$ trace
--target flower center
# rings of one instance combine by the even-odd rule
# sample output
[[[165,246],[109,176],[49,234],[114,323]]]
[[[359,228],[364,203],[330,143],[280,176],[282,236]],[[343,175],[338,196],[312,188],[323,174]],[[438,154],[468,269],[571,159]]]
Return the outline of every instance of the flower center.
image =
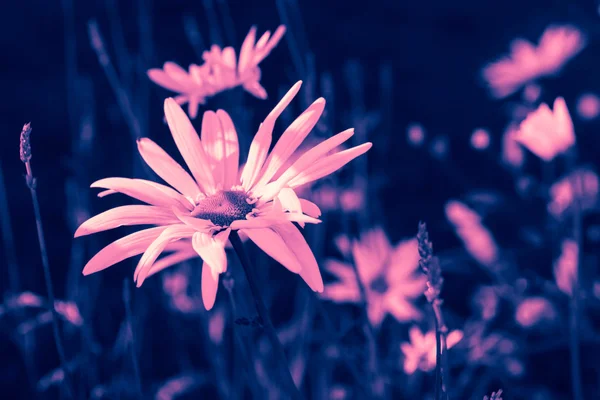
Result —
[[[253,208],[252,204],[247,203],[248,197],[244,191],[220,191],[213,195],[200,200],[190,215],[202,219],[209,220],[214,224],[220,226],[229,226],[233,221],[245,219],[247,214],[251,212]]]
[[[388,283],[383,275],[381,275],[371,282],[370,286],[371,290],[377,293],[383,294],[386,293],[389,287]]]

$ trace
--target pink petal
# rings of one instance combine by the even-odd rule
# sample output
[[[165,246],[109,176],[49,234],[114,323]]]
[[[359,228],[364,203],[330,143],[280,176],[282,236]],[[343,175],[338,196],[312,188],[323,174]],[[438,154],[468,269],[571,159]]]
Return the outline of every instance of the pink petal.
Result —
[[[163,257],[156,261],[152,266],[147,276],[147,278],[167,268],[182,262],[194,258],[198,256],[189,243],[189,249],[178,251],[172,254]]]
[[[172,98],[167,98],[164,103],[165,115],[170,129],[176,144],[197,183],[206,194],[213,194],[215,191],[215,183],[208,159],[204,151],[202,143],[190,121],[179,105]]]
[[[202,268],[201,286],[202,298],[206,310],[210,310],[213,308],[216,298],[218,287],[218,275],[215,277],[212,272],[212,268],[204,261]]]
[[[248,66],[252,58],[255,40],[256,38],[256,28],[254,25],[250,30],[243,42],[240,49],[240,53],[238,67],[238,72],[241,76]]]
[[[270,256],[292,272],[299,273],[302,269],[300,264],[293,252],[291,252],[285,242],[277,232],[270,228],[264,228],[260,229],[249,229],[243,231],[258,247]]]
[[[165,72],[160,69],[151,69],[147,71],[148,77],[154,82],[159,85],[165,88],[175,92],[185,92],[188,86],[184,82],[175,80]]]
[[[318,121],[325,107],[325,99],[319,98],[308,107],[284,132],[269,155],[261,172],[261,176],[256,186],[266,185],[280,168],[290,157],[314,127]]]
[[[210,162],[217,190],[223,190],[224,174],[225,142],[224,139],[221,124],[215,112],[211,111],[206,111],[203,116],[202,121],[201,138],[205,153]]]
[[[201,192],[198,186],[191,176],[171,157],[159,146],[154,142],[147,138],[141,138],[137,143],[139,152],[144,160],[156,174],[181,193],[194,199],[198,196]]]
[[[258,131],[253,140],[249,149],[248,158],[241,177],[241,181],[244,188],[248,190],[252,187],[262,168],[270,147],[272,139],[272,133],[276,121],[283,111],[289,104],[296,95],[300,89],[302,81],[298,81],[286,94],[268,115],[260,126]]]
[[[218,274],[225,272],[227,268],[227,259],[225,249],[225,243],[227,240],[230,232],[230,228],[212,237],[210,234],[198,232],[195,233],[192,239],[192,244],[195,250],[198,254],[210,268],[212,272],[213,278],[217,279]]]
[[[300,275],[313,291],[319,292],[323,292],[324,286],[317,262],[310,248],[300,231],[291,223],[284,223],[272,227],[283,239],[289,248],[296,256],[302,267]]]
[[[368,142],[361,145],[337,153],[329,156],[316,163],[311,167],[302,172],[288,183],[290,187],[294,188],[321,178],[330,174],[336,171],[353,159],[363,154],[372,147],[372,143]]]
[[[223,186],[226,190],[238,184],[239,149],[238,136],[232,120],[228,113],[222,110],[217,110],[216,114],[220,122],[223,135],[224,145],[224,154],[225,156],[223,161],[224,171],[224,177]]]
[[[243,88],[251,94],[257,98],[264,100],[268,97],[267,93],[263,86],[257,81],[255,80],[251,80],[253,81],[247,81],[242,84]]]
[[[294,213],[302,213],[302,206],[299,199],[296,194],[294,190],[289,188],[283,188],[279,193],[278,198],[284,210]]]
[[[147,277],[155,261],[165,249],[168,244],[186,237],[190,237],[194,234],[195,230],[185,225],[181,224],[182,225],[172,225],[163,230],[159,236],[150,244],[139,261],[134,273],[134,279],[137,283],[137,287],[141,286]]]
[[[285,33],[287,28],[283,25],[280,25],[273,34],[268,42],[264,45],[265,46],[255,50],[254,58],[252,62],[257,65],[268,55],[279,42]]]
[[[167,225],[179,222],[170,210],[161,207],[141,205],[129,205],[114,208],[97,215],[84,222],[75,232],[74,237],[79,237],[123,226],[136,225]]]
[[[320,296],[321,298],[329,300],[340,303],[355,303],[359,302],[361,297],[358,287],[349,285],[344,283],[338,283],[328,284],[325,288],[323,292]]]
[[[314,203],[308,200],[304,199],[299,199],[301,206],[302,212],[312,217],[317,218],[321,216],[321,211],[318,206]]]
[[[86,265],[83,270],[83,275],[88,275],[105,269],[117,263],[126,259],[143,253],[147,248],[167,227],[155,227],[133,233],[120,239],[108,245],[98,252]]]
[[[125,194],[131,197],[152,205],[170,208],[174,207],[180,209],[185,209],[184,204],[190,205],[188,201],[180,194],[168,187],[149,181],[139,179],[119,178],[106,178],[97,181],[91,184],[91,188],[99,188],[108,189]]]

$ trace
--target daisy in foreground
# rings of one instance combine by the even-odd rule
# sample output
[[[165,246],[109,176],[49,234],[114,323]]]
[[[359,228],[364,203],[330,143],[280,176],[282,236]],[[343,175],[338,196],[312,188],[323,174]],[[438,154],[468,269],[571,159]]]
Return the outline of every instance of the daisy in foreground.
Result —
[[[83,271],[87,275],[103,270],[123,260],[144,253],[133,274],[139,288],[147,277],[181,261],[199,256],[203,259],[202,280],[202,296],[206,309],[212,308],[216,297],[219,275],[227,270],[225,245],[232,231],[241,231],[261,249],[292,272],[299,274],[314,291],[323,292],[323,282],[314,256],[302,234],[294,224],[319,223],[320,210],[315,204],[297,197],[294,188],[330,174],[369,149],[371,142],[332,154],[330,152],[353,135],[353,129],[349,129],[326,140],[304,153],[276,179],[272,179],[313,128],[324,110],[325,100],[319,97],[285,130],[269,154],[275,122],[299,91],[302,82],[297,82],[264,120],[251,144],[247,161],[242,171],[238,175],[239,157],[238,137],[231,118],[224,110],[204,112],[200,138],[180,105],[170,98],[165,100],[166,119],[175,142],[192,175],[149,138],[138,140],[138,148],[144,161],[171,187],[142,179],[106,178],[93,183],[91,187],[106,189],[99,197],[119,192],[149,204],[117,207],[87,220],[75,231],[75,238],[125,225],[157,225],[124,237],[105,247],[88,262]],[[158,260],[164,251],[174,252]]]
[[[377,228],[362,234],[360,240],[352,242],[351,249],[347,238],[337,241],[342,254],[352,252],[352,257],[366,293],[367,312],[370,321],[376,327],[380,326],[384,318],[388,313],[401,322],[420,319],[422,313],[412,304],[414,300],[422,295],[425,290],[426,277],[419,270],[419,253],[416,239],[402,241],[393,247],[381,228]],[[336,276],[339,281],[327,285],[322,295],[323,298],[339,302],[357,303],[362,301],[359,286],[352,265],[334,260],[327,260],[326,270]]]
[[[265,90],[260,84],[261,72],[258,66],[280,41],[286,30],[285,26],[280,25],[272,35],[267,31],[256,42],[256,28],[252,27],[242,44],[238,61],[234,48],[229,46],[222,49],[217,45],[213,45],[209,51],[204,51],[202,56],[204,61],[202,65],[191,64],[188,72],[177,64],[172,62],[165,62],[163,69],[155,68],[148,71],[149,78],[157,84],[180,94],[174,98],[176,102],[181,105],[188,103],[188,112],[191,119],[196,118],[199,104],[204,104],[206,99],[218,93],[241,85],[247,91],[256,97],[262,99],[267,99],[267,94]]]

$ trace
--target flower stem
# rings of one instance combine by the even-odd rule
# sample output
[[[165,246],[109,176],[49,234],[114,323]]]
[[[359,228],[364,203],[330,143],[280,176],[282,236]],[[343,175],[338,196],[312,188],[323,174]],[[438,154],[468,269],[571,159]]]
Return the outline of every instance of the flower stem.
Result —
[[[290,397],[296,400],[301,400],[302,397],[292,378],[284,351],[276,333],[266,307],[261,297],[255,274],[250,261],[245,251],[240,238],[236,231],[231,231],[229,239],[240,260],[252,293],[259,316],[262,318],[264,328],[278,362],[280,364],[284,387],[286,388]]]
[[[125,306],[125,311],[126,323],[130,332],[132,340],[129,344],[130,355],[132,360],[132,364],[134,375],[135,388],[140,397],[142,396],[142,389],[140,373],[136,352],[135,345],[133,327],[131,304],[130,287],[129,289],[128,279],[124,279],[123,284],[123,299]]]
[[[30,190],[34,211],[35,219],[44,275],[44,279],[52,312],[52,322],[53,334],[59,359],[64,376],[64,388],[68,398],[73,398],[74,391],[70,381],[68,364],[67,363],[63,344],[60,333],[60,329],[58,324],[59,316],[56,309],[48,257],[43,230],[41,215],[36,189],[36,180],[33,176],[30,160],[31,158],[31,150],[29,142],[29,136],[31,132],[30,124],[26,124],[23,128],[21,135],[21,159],[25,165],[26,169],[26,184]]]
[[[436,331],[436,378],[439,376],[440,381],[441,393],[438,393],[438,386],[436,381],[436,399],[439,399],[438,395],[441,395],[441,400],[447,400],[449,397],[447,391],[449,384],[449,379],[447,357],[446,350],[447,352],[447,341],[446,339],[448,330],[445,324],[441,308],[441,300],[436,299],[431,303],[434,313],[434,323]]]
[[[582,245],[582,209],[580,199],[583,183],[581,178],[579,172],[575,170],[576,157],[575,150],[568,154],[571,170],[571,178],[570,182],[573,195],[573,238],[577,245],[577,261],[575,267],[573,284],[569,310],[569,341],[571,368],[572,394],[574,400],[583,400],[583,392],[581,379],[580,362],[579,334],[580,318],[580,297],[579,295],[581,260],[583,256]]]

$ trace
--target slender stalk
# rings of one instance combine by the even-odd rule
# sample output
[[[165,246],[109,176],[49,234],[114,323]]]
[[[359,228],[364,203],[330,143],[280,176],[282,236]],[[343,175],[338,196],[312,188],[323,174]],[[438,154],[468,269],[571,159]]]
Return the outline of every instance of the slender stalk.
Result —
[[[570,182],[573,194],[573,237],[577,245],[577,262],[575,266],[573,286],[570,300],[569,315],[569,341],[571,370],[572,392],[574,400],[584,400],[582,385],[580,365],[580,349],[579,338],[580,316],[580,297],[579,293],[580,281],[581,260],[583,256],[582,245],[582,209],[580,199],[583,183],[579,173],[574,168],[576,161],[576,155],[574,149],[568,156],[571,168],[571,177]]]
[[[254,270],[244,248],[240,238],[236,231],[232,231],[229,238],[232,245],[240,260],[250,287],[259,316],[262,318],[264,328],[271,345],[276,358],[281,367],[281,374],[284,381],[283,384],[287,391],[289,396],[294,399],[299,400],[303,398],[294,382],[289,369],[289,365],[282,346],[278,338],[267,309],[261,297]]]
[[[368,365],[371,384],[371,391],[374,396],[379,397],[383,396],[385,392],[385,385],[381,389],[379,386],[381,375],[379,369],[379,364],[377,352],[377,346],[375,338],[374,328],[369,319],[367,310],[368,304],[368,300],[365,286],[361,278],[355,262],[349,263],[351,264],[357,281],[361,298],[362,310],[361,316],[364,330],[369,350],[369,360]]]
[[[64,385],[61,385],[65,390],[68,397],[73,398],[74,391],[70,379],[68,366],[58,324],[59,316],[55,306],[55,301],[45,240],[43,230],[41,215],[36,189],[36,180],[33,176],[31,165],[31,155],[30,138],[31,130],[30,123],[26,123],[23,127],[21,134],[20,147],[20,157],[26,168],[26,183],[30,190],[36,222],[37,233],[42,261],[44,275],[44,279],[52,312],[52,325],[54,338],[61,367],[64,373]]]
[[[124,279],[123,284],[123,292],[122,294],[125,307],[125,313],[126,323],[131,335],[132,339],[129,348],[132,361],[134,376],[135,386],[137,391],[140,396],[142,396],[142,389],[140,372],[135,348],[135,344],[133,340],[134,335],[133,330],[131,303],[130,289],[128,283],[128,279]]]

